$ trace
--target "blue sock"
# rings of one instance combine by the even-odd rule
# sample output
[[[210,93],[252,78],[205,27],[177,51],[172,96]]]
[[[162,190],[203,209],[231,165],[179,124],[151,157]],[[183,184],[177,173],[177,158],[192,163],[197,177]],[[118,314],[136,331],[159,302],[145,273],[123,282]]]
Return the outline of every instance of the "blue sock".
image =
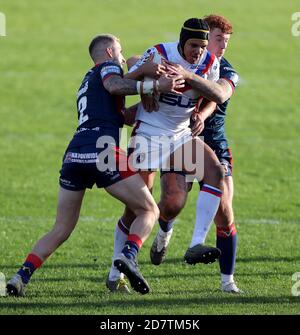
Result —
[[[40,257],[32,253],[28,255],[25,261],[22,266],[17,273],[18,274],[20,275],[24,284],[28,284],[29,281],[31,277],[35,270],[39,268],[42,265],[43,261]]]
[[[126,257],[130,259],[135,259],[139,250],[139,248],[137,244],[135,242],[131,241],[126,241],[123,250],[122,248],[122,252],[125,256]]]
[[[220,270],[222,274],[230,275],[234,273],[236,257],[237,247],[237,234],[236,229],[233,223],[228,230],[217,228],[217,246],[221,251],[221,255],[219,259]]]
[[[167,232],[171,230],[173,226],[173,224],[175,220],[175,219],[167,221],[164,220],[160,217],[158,221],[159,221],[160,229],[161,227],[162,231]]]
[[[18,274],[20,275],[24,284],[28,284],[29,281],[32,275],[35,270],[35,268],[33,264],[29,262],[24,262],[24,263],[17,273]]]

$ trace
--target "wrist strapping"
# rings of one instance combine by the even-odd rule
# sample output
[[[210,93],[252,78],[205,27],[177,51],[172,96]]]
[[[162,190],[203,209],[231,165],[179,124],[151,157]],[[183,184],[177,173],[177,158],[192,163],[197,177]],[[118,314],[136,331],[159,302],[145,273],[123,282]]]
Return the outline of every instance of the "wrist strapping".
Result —
[[[137,81],[137,87],[136,85],[137,91],[140,95],[145,95],[143,94],[149,95],[153,95],[151,94],[156,93],[156,95],[159,91],[159,82],[155,80],[152,80],[148,81]]]

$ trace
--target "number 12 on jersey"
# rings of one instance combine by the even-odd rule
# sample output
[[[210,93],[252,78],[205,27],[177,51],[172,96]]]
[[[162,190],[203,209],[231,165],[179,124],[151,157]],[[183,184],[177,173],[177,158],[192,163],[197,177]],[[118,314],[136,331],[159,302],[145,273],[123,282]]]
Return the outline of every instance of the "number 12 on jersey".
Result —
[[[87,121],[89,117],[87,116],[89,115],[85,115],[84,112],[86,110],[87,106],[87,97],[85,96],[83,96],[79,99],[78,104],[79,122],[79,126],[83,123]]]

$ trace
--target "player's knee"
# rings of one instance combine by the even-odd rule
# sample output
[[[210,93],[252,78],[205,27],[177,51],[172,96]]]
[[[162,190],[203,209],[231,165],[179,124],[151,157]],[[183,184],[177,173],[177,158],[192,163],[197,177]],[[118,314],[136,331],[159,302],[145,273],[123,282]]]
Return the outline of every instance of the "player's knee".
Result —
[[[167,220],[171,220],[178,216],[180,212],[183,208],[185,204],[185,198],[183,198],[179,196],[174,195],[173,197],[166,197],[161,200],[159,204],[160,211],[162,216]]]
[[[220,164],[215,164],[211,170],[210,172],[210,176],[212,179],[214,184],[221,189],[223,188],[223,184],[225,179],[225,174],[223,166]]]
[[[145,215],[150,216],[154,222],[157,220],[158,220],[160,212],[158,207],[154,200],[150,200],[146,202],[138,208],[134,209],[136,210],[134,211],[136,216]]]
[[[158,220],[160,215],[160,211],[158,206],[154,200],[150,202],[147,206],[147,212],[151,214],[153,218],[154,222]]]
[[[135,220],[136,216],[134,212],[127,207],[126,207],[124,212],[122,216],[122,221],[124,225],[128,228],[130,228],[131,225],[134,220]]]
[[[217,179],[219,183],[223,183],[225,179],[225,174],[224,167],[220,164],[219,163],[216,167],[216,179]]]
[[[225,178],[225,174],[223,166],[219,163],[217,162],[213,162],[213,163],[207,166],[205,171],[204,182],[205,183],[207,183],[213,186],[218,188],[223,189],[223,185]]]

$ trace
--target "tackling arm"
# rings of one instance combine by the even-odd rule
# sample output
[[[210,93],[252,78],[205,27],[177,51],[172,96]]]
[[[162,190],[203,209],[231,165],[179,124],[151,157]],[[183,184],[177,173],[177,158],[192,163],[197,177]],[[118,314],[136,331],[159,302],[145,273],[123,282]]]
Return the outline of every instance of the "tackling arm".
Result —
[[[118,75],[111,74],[103,80],[103,84],[106,90],[108,90],[111,94],[116,95],[124,95],[147,94],[151,94],[157,92],[169,92],[180,93],[176,91],[184,87],[184,81],[181,75],[165,76],[161,76],[158,81],[152,80],[143,82],[130,79],[124,78]]]
[[[185,71],[186,73],[185,79],[187,83],[188,83],[196,90],[200,92],[202,96],[209,100],[213,101],[218,104],[222,104],[223,103],[230,98],[233,92],[232,87],[227,80],[222,78],[215,82],[207,80],[191,72]]]
[[[213,101],[218,104],[222,104],[223,103],[230,98],[233,92],[232,86],[230,84],[226,79],[221,78],[216,82],[205,79],[196,74],[186,70],[181,65],[167,61],[167,69],[168,73],[172,73],[181,74],[187,83],[200,93],[202,96],[208,100]]]
[[[196,108],[194,113],[203,115],[203,116],[205,119],[209,117],[215,110],[217,105],[215,102],[207,100],[208,99],[203,99],[202,103],[200,105],[196,111]]]
[[[114,95],[134,95],[138,93],[137,90],[137,83],[135,80],[124,78],[118,75],[111,75],[103,81],[103,84],[106,90],[110,93]]]
[[[198,105],[192,115],[192,121],[193,121],[191,129],[192,131],[192,135],[195,136],[199,135],[203,130],[205,125],[205,120],[215,111],[217,104],[214,102],[206,100],[203,100],[198,109]]]

